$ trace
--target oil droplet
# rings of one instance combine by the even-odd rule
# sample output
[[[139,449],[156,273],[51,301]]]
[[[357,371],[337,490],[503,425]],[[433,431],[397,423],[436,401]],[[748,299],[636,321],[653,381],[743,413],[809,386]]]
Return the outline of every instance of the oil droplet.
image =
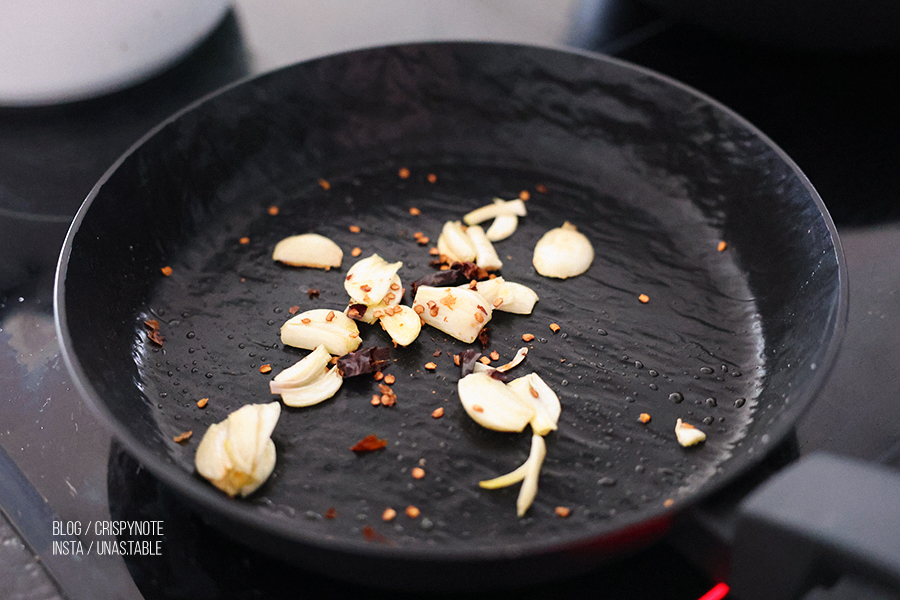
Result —
[[[705,417],[702,422],[707,425],[709,425],[713,423],[713,418],[708,416],[709,417]]]
[[[191,331],[186,334],[187,339],[194,339],[195,337],[195,332]]]
[[[658,387],[656,384],[652,383],[647,386],[652,390],[656,391],[657,389],[658,391]]]
[[[746,402],[746,398],[739,398],[735,400],[734,405],[737,409],[743,407]]]
[[[678,392],[674,392],[669,395],[669,400],[677,404],[679,404],[684,401],[684,396],[680,393]]]
[[[640,369],[642,369],[644,366],[642,362],[638,360],[637,359],[634,363],[635,368]]]
[[[742,373],[738,371],[733,371],[730,373],[732,377],[741,377],[742,375]]]
[[[656,377],[660,374],[655,370],[652,369],[648,371],[648,372],[651,377]]]
[[[283,309],[280,307],[275,307],[273,310],[274,313],[279,314],[283,312]]]
[[[706,374],[713,374],[714,370],[710,367],[706,366],[700,368],[700,372]]]
[[[706,399],[706,404],[713,407],[717,406],[717,402],[715,398],[710,397]]]
[[[608,334],[608,332],[606,330],[602,329],[598,329],[597,331],[598,335],[603,336],[609,335]]]

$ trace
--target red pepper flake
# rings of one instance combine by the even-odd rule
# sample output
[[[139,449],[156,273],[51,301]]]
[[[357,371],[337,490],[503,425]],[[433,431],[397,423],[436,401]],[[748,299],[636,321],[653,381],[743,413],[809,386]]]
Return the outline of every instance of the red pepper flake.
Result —
[[[362,253],[362,249],[359,247],[354,247],[351,251],[351,256],[356,257],[360,256]]]
[[[150,341],[159,346],[162,346],[165,339],[161,332],[157,329],[153,329],[147,332],[147,337]]]
[[[415,207],[410,207],[409,210],[409,214],[413,216],[417,216],[421,214],[421,210],[419,208]]]
[[[349,231],[353,233],[358,233],[362,230],[361,229],[358,225],[350,225],[349,227]]]
[[[483,327],[479,332],[477,338],[481,344],[482,348],[486,348],[490,342],[490,327]]]
[[[429,254],[433,256],[438,256],[440,253],[439,249],[436,247],[431,247],[429,250]]]
[[[324,190],[329,190],[331,186],[329,182],[327,180],[323,179],[319,179],[318,182],[319,186]]]
[[[372,434],[365,437],[350,448],[354,452],[368,452],[378,450],[386,447],[387,441],[383,439],[378,439],[376,435]]]
[[[546,194],[548,191],[548,189],[545,184],[539,183],[535,186],[536,191],[537,191],[542,194]]]
[[[272,368],[270,364],[264,364],[259,367],[259,372],[264,374],[268,373],[272,371]]]
[[[366,540],[374,542],[383,543],[387,543],[387,538],[378,532],[370,526],[366,525],[362,531],[364,536]]]
[[[325,319],[327,322],[331,322],[335,317],[335,312],[331,309],[326,315]]]
[[[295,315],[300,310],[300,306],[295,305],[291,307],[290,307],[288,311],[290,315]]]
[[[491,361],[490,357],[485,356],[481,356],[483,357],[478,358],[478,361],[486,365],[490,365]]]
[[[422,513],[416,506],[411,505],[406,508],[405,513],[409,518],[414,519],[418,517]]]
[[[492,351],[490,354],[490,358],[493,360],[499,360],[500,356],[498,352],[496,351]]]
[[[337,516],[337,512],[335,507],[331,507],[325,511],[324,515],[323,515],[325,519],[335,519]]]
[[[570,508],[562,506],[557,506],[554,511],[557,516],[561,518],[565,518],[569,517],[572,512]]]
[[[210,398],[201,398],[197,403],[197,407],[202,409],[203,408],[207,406],[209,399]]]
[[[535,337],[534,335],[530,333],[529,333],[527,333],[522,335],[522,340],[526,342],[534,341]]]
[[[435,183],[437,180],[437,175],[433,173],[429,173],[427,176],[427,181],[431,183]]]
[[[372,397],[371,401],[370,401],[373,406],[379,406],[381,403],[381,398],[378,394],[374,394]]]
[[[149,330],[154,331],[159,329],[159,322],[156,320],[146,320],[145,319],[144,324]]]
[[[433,353],[433,357],[439,357],[441,354],[441,350],[437,350]]]
[[[641,413],[639,417],[639,421],[646,424],[647,423],[651,420],[651,416],[647,413]]]
[[[638,298],[641,303],[648,303],[650,299],[648,295],[644,294],[639,294]]]
[[[302,318],[301,321],[304,325],[307,325],[311,323],[311,319],[309,318]]]
[[[472,410],[477,413],[484,413],[484,409],[481,405],[475,404],[473,405],[472,406]]]
[[[460,366],[461,362],[461,359],[459,354],[455,354],[453,357],[453,361],[456,366]]]
[[[268,214],[272,216],[275,216],[279,214],[279,207],[275,205],[271,205],[267,210]]]
[[[526,190],[522,190],[519,194],[519,198],[524,201],[526,201],[530,199],[530,193]]]
[[[189,440],[192,435],[192,431],[186,431],[172,438],[177,443],[181,443]]]
[[[561,328],[557,323],[551,323],[549,327],[554,333],[558,332]]]
[[[239,239],[239,243],[242,245],[246,245],[250,243],[250,238],[245,236],[246,237],[242,237]]]
[[[168,266],[165,266],[160,269],[163,275],[168,277],[168,276],[172,275],[173,271],[172,267]]]
[[[412,477],[415,479],[421,479],[425,477],[425,470],[420,467],[415,467],[411,472]]]
[[[381,381],[384,377],[384,373],[381,371],[377,371],[373,376],[376,381]]]
[[[674,499],[670,498],[668,499],[666,499],[663,504],[664,504],[665,507],[671,507],[675,503]]]
[[[717,248],[719,252],[720,252],[724,251],[727,247],[727,243],[724,241],[720,241],[718,244]]]
[[[319,289],[314,288],[310,288],[307,293],[309,298],[309,299],[313,299],[319,297],[320,293]]]
[[[410,174],[410,170],[408,168],[404,167],[399,169],[398,174],[398,175],[401,179],[405,179],[409,178]]]
[[[389,374],[385,376],[384,375],[384,380],[385,384],[392,385],[395,381],[395,377],[393,374]]]
[[[430,370],[435,370],[437,366],[434,362],[429,362],[424,365],[425,369]]]
[[[392,520],[396,517],[397,513],[393,508],[387,507],[382,514],[382,521],[388,522]]]
[[[444,407],[440,407],[431,412],[431,416],[436,419],[440,418],[442,417],[444,413]]]

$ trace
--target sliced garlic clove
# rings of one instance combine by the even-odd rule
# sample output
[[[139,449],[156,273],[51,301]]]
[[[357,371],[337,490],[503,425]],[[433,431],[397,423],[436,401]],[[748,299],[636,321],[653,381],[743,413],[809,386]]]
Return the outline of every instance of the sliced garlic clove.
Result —
[[[273,254],[273,260],[293,266],[327,269],[340,267],[342,261],[343,253],[340,247],[330,239],[318,234],[309,233],[292,236],[284,239],[276,244]]]
[[[270,438],[280,414],[280,403],[246,405],[230,414],[224,421],[210,426],[201,441],[195,456],[195,464],[198,472],[230,496],[240,495],[245,496],[256,490],[270,476],[275,464],[275,446]]]
[[[528,469],[528,461],[525,462],[513,471],[495,478],[488,480],[479,481],[479,486],[484,489],[497,489],[513,485],[523,480]]]
[[[471,262],[475,260],[476,256],[476,249],[465,229],[460,221],[448,221],[444,225],[438,239],[437,246],[439,253],[454,262]]]
[[[386,309],[398,305],[403,296],[404,292],[399,275],[395,275],[391,282],[388,293],[383,297],[381,301],[373,304],[365,304],[351,300],[347,308],[343,313],[349,316],[350,309],[356,304],[363,304],[366,308],[365,312],[359,317],[354,319],[369,324],[373,324],[378,321],[379,317]]]
[[[694,446],[706,440],[706,434],[692,425],[684,422],[680,418],[676,420],[675,433],[679,444],[684,447]]]
[[[539,298],[536,292],[532,289],[522,284],[507,281],[505,287],[505,296],[503,300],[495,309],[516,314],[531,314],[535,305]]]
[[[476,209],[468,213],[463,217],[463,221],[468,225],[476,225],[488,220],[505,216],[522,217],[526,216],[527,212],[524,202],[520,199],[505,201],[499,198],[494,198],[493,203]]]
[[[295,347],[311,350],[322,344],[331,355],[341,356],[357,349],[362,341],[355,321],[339,311],[324,309],[314,309],[296,315],[285,323],[281,328],[281,340],[283,344]]]
[[[391,285],[396,282],[394,278],[402,266],[402,262],[389,263],[377,254],[374,254],[357,262],[349,269],[344,281],[345,289],[352,299],[357,302],[368,305],[373,305],[382,301],[391,290]]]
[[[511,236],[516,231],[518,224],[518,217],[514,215],[501,215],[494,219],[492,223],[486,232],[486,236],[490,241],[495,242],[504,240]]]
[[[514,358],[508,363],[498,367],[496,367],[496,371],[505,372],[513,368],[519,364],[524,360],[527,355],[529,351],[527,347],[521,347],[517,352]]]
[[[334,396],[341,387],[343,378],[336,366],[323,372],[321,377],[300,387],[286,389],[280,392],[285,405],[293,407],[308,407],[319,403]]]
[[[525,464],[527,465],[525,473],[516,503],[517,509],[517,516],[521,517],[525,514],[532,504],[536,496],[538,489],[538,482],[541,468],[546,455],[546,444],[542,436],[536,434],[532,436],[532,442],[530,454]]]
[[[472,225],[466,231],[476,250],[476,256],[475,261],[476,265],[488,271],[498,270],[501,269],[503,264],[498,255],[491,242],[486,236],[484,230],[478,225]]]
[[[578,231],[576,227],[569,222],[565,222],[561,227],[552,229],[545,233],[535,246],[533,257],[533,264],[538,273],[546,277],[565,278],[576,276],[585,272],[590,266],[594,258],[594,250],[588,238]]]
[[[561,405],[557,394],[535,373],[530,374],[511,381],[506,385],[524,402],[529,403],[533,406],[535,413],[530,423],[535,435],[545,435],[558,428],[558,422],[561,412]]]
[[[471,289],[452,287],[433,287],[424,285],[418,287],[413,305],[414,310],[424,322],[466,343],[474,342],[483,327],[490,321],[492,314],[491,304],[482,296]]]
[[[458,391],[461,403],[469,416],[478,424],[492,430],[508,432],[521,432],[534,416],[535,410],[533,406],[523,401],[502,382],[492,378],[486,373],[480,372],[470,374],[458,381]]]
[[[327,370],[332,357],[330,353],[326,350],[324,345],[319,344],[312,352],[292,366],[277,374],[270,383],[270,391],[274,394],[282,394],[283,392],[301,388],[323,377]]]
[[[394,342],[400,346],[407,346],[417,338],[421,330],[421,320],[419,316],[411,307],[404,305],[398,305],[384,309],[384,315],[379,319],[382,325]]]

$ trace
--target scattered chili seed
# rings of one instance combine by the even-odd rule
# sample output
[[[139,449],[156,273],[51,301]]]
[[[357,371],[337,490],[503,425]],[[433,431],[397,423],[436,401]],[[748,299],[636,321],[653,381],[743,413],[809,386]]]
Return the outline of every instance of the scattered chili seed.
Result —
[[[278,215],[279,211],[279,210],[278,206],[274,205],[273,205],[269,207],[267,211],[269,215],[273,216]]]
[[[530,394],[532,397],[537,398],[539,397],[539,392],[533,388],[534,387],[529,386],[529,390]]]
[[[324,190],[326,190],[330,189],[331,185],[330,184],[327,180],[323,179],[319,179],[318,182],[319,186]]]
[[[370,541],[381,543],[387,542],[387,538],[368,525],[366,525],[362,531],[365,538]]]
[[[264,374],[272,371],[272,368],[270,364],[264,364],[259,367],[259,371]]]
[[[417,507],[411,505],[406,508],[405,512],[408,517],[414,519],[418,517],[421,513]]]
[[[377,371],[374,375],[374,379],[377,381],[381,381],[384,377],[384,373],[381,371]]]
[[[300,321],[304,324],[309,324],[311,323],[311,319],[307,318],[304,318]]]
[[[349,227],[349,231],[353,233],[358,233],[362,230],[361,229],[358,225],[350,225]]]
[[[209,398],[201,398],[197,403],[197,407],[199,408],[203,408],[208,404]]]
[[[490,354],[490,358],[493,360],[499,360],[500,356],[498,352],[496,351],[492,351]]]
[[[250,240],[250,238],[245,236],[240,238],[239,241],[240,244],[245,245],[249,244]]]
[[[718,244],[717,248],[719,252],[720,252],[724,251],[727,247],[727,243],[724,241],[720,241]]]
[[[435,370],[437,366],[434,362],[429,362],[425,364],[425,369],[430,370]]]
[[[442,417],[444,413],[444,407],[440,407],[431,412],[431,416],[436,419]]]
[[[144,324],[148,329],[153,330],[158,330],[159,328],[159,322],[156,320],[146,320],[145,319]]]
[[[393,384],[395,381],[395,377],[393,374],[389,374],[384,377],[384,382],[389,385]]]
[[[456,366],[460,366],[461,362],[460,356],[459,354],[455,354],[453,357],[453,361]]]
[[[670,498],[666,500],[663,503],[665,507],[669,507],[675,504],[675,500]]]
[[[483,323],[484,321],[484,317],[481,312],[476,312],[475,314],[474,312],[474,317],[475,321],[479,323]]]
[[[192,435],[192,431],[186,431],[172,438],[177,443],[181,443],[189,440]]]
[[[648,303],[650,299],[648,295],[644,294],[640,294],[638,298],[641,303]]]
[[[385,522],[390,521],[395,518],[397,514],[395,510],[389,507],[384,510],[381,517]]]
[[[561,518],[567,518],[571,513],[571,509],[567,507],[561,506],[557,506],[554,511],[557,516]]]
[[[484,408],[480,405],[474,404],[476,405],[472,405],[473,412],[482,413],[484,412]]]
[[[428,182],[433,183],[437,182],[437,176],[433,173],[428,173],[427,178]]]
[[[314,288],[310,288],[307,293],[309,298],[312,299],[319,297],[320,293],[318,289]]]
[[[526,342],[529,342],[534,340],[535,338],[536,337],[532,334],[528,333],[522,335],[522,340]]]
[[[161,270],[162,274],[168,277],[168,276],[172,275],[173,271],[173,269],[169,266],[165,266],[161,268]]]
[[[535,187],[538,192],[542,194],[546,194],[548,192],[548,188],[544,184],[540,183],[538,183]]]
[[[323,516],[327,519],[335,519],[337,516],[337,512],[335,508],[336,507],[330,507],[330,508],[326,510]]]
[[[651,419],[651,416],[647,413],[641,413],[639,417],[640,422],[644,423],[648,423]]]
[[[417,243],[422,246],[428,245],[427,244],[431,241],[428,237],[423,235],[417,238]]]
[[[486,365],[490,365],[491,361],[490,357],[484,356],[483,356],[478,359],[478,361]]]
[[[378,439],[376,435],[372,434],[367,436],[358,442],[353,446],[350,449],[355,452],[367,452],[385,448],[388,442],[384,439]]]
[[[412,477],[416,479],[420,479],[424,478],[425,474],[425,470],[420,467],[415,467],[411,472]]]
[[[381,397],[376,394],[372,396],[371,403],[373,406],[377,406],[381,404]]]
[[[421,214],[421,210],[419,208],[415,207],[410,207],[409,212],[412,216],[417,216]]]
[[[436,350],[433,354],[434,357],[439,357],[441,354],[441,350]]]
[[[429,250],[429,254],[435,256],[439,255],[440,253],[437,247],[431,247]]]
[[[150,341],[159,346],[162,346],[165,338],[158,329],[154,329],[147,332],[147,336]]]
[[[288,314],[295,315],[300,309],[300,307],[296,305],[295,305],[291,307],[290,307],[288,312],[290,313]]]
[[[400,178],[405,179],[409,177],[410,176],[410,172],[408,168],[404,167],[399,169],[398,174]]]
[[[551,323],[549,327],[554,333],[558,332],[561,328],[560,327],[557,323]]]

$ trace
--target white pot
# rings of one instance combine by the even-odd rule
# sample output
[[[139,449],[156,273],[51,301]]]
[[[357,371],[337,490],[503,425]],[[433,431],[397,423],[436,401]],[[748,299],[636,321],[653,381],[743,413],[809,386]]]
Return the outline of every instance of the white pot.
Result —
[[[89,98],[117,90],[145,79],[169,66],[199,43],[222,20],[230,5],[230,0],[0,0],[0,104],[14,106],[43,105]]]

